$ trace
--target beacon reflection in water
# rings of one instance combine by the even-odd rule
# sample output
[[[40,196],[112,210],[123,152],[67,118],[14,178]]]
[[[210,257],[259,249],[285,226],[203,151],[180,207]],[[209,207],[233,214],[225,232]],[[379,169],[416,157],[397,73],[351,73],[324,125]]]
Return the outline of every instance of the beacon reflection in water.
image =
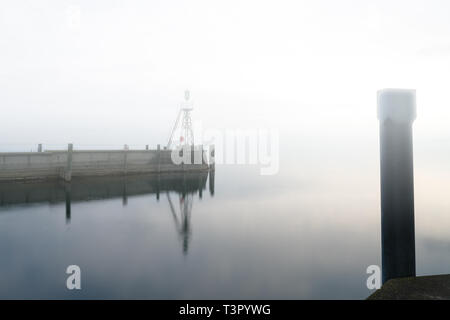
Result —
[[[36,203],[48,203],[52,204],[65,203],[66,224],[70,224],[72,214],[76,214],[71,207],[72,202],[80,202],[107,199],[122,198],[122,205],[127,206],[129,197],[139,195],[156,194],[156,198],[162,205],[166,204],[169,208],[182,245],[184,255],[188,252],[189,241],[192,230],[190,220],[196,194],[201,199],[208,183],[210,196],[214,196],[214,171],[203,172],[176,173],[155,175],[147,175],[81,178],[74,178],[70,184],[58,180],[52,181],[26,182],[0,182],[0,214],[2,207]]]

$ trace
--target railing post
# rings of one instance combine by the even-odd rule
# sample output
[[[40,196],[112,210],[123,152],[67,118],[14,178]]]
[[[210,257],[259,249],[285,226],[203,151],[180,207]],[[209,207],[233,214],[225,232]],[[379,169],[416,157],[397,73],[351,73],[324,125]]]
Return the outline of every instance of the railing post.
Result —
[[[123,172],[125,174],[127,174],[127,165],[128,167],[127,160],[129,147],[126,143],[124,146],[124,155]]]
[[[198,149],[199,149],[197,153],[196,152],[196,156],[195,160],[196,164],[201,165],[205,164],[204,163],[203,149],[203,145],[199,145]]]
[[[381,199],[381,226],[382,248],[382,279],[383,283],[393,278],[416,276],[415,259],[414,201],[413,164],[412,124],[416,117],[416,107],[415,90],[384,89],[378,92],[378,118],[380,122],[380,165]]]
[[[64,176],[64,180],[68,182],[71,181],[72,173],[72,160],[73,154],[72,156],[73,150],[73,145],[71,142],[69,145],[68,143],[67,161],[66,170],[65,168]]]
[[[160,173],[161,169],[160,171],[161,157],[161,153],[160,144],[157,145],[157,149],[158,165],[158,173]],[[158,200],[159,198],[159,193],[158,195]]]
[[[211,170],[214,170],[215,168],[215,145],[210,145],[209,152],[210,153],[209,160],[209,165]]]
[[[38,152],[41,153],[42,151],[42,144],[38,144]]]

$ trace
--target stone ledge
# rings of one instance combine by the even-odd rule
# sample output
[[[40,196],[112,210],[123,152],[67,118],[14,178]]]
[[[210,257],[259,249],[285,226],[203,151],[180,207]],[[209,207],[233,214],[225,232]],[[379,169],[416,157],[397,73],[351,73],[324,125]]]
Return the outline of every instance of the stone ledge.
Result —
[[[369,300],[446,300],[450,299],[450,275],[435,275],[433,276],[429,276],[413,277],[392,279],[388,281],[379,289],[367,298]]]

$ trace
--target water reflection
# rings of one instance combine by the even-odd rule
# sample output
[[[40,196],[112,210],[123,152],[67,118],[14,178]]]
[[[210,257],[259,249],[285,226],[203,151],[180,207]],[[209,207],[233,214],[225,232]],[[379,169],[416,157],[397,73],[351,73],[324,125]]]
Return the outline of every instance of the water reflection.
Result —
[[[65,187],[65,192],[66,216],[66,224],[69,224],[71,219],[71,186],[70,184],[66,184]]]
[[[192,193],[186,194],[179,194],[179,212],[177,215],[177,210],[173,203],[171,198],[169,192],[167,192],[167,197],[170,207],[173,219],[178,233],[181,239],[183,248],[183,253],[187,254],[190,235],[191,234],[190,219],[191,215],[193,198]]]
[[[209,187],[210,195],[213,196],[214,196],[214,184],[215,172],[213,169],[211,172],[210,170],[209,181]]]
[[[187,255],[190,235],[192,230],[190,221],[194,199],[194,195],[198,193],[200,200],[203,195],[209,175],[209,194],[214,195],[214,172],[181,173],[154,175],[146,175],[119,177],[106,177],[78,178],[69,183],[58,181],[24,182],[7,182],[0,183],[0,207],[15,206],[15,205],[47,202],[53,205],[65,201],[65,218],[66,224],[70,224],[72,217],[72,202],[80,202],[105,199],[122,198],[122,205],[127,206],[129,197],[137,195],[156,194],[156,198],[160,202],[160,193],[165,192],[176,230],[181,240],[183,253]],[[176,200],[170,195],[175,192]]]

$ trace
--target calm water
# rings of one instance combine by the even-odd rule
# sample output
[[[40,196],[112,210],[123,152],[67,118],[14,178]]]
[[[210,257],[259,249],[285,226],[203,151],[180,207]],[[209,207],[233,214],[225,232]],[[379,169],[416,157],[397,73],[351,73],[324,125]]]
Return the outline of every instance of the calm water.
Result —
[[[261,176],[258,168],[247,166],[217,166],[214,177],[202,174],[75,180],[69,187],[60,182],[26,183],[1,183],[0,189],[0,298],[67,298],[242,299],[248,298],[287,299],[357,299],[367,297],[371,292],[366,287],[366,266],[380,263],[379,179],[376,143],[374,148],[363,154],[349,156],[348,150],[335,151],[332,163],[321,156],[322,162],[318,162],[312,157],[281,163],[279,175]],[[416,180],[416,212],[417,274],[450,273],[450,220],[447,216],[450,204],[446,199],[447,176],[425,165],[430,160],[418,156]],[[82,276],[82,290],[68,291],[65,286],[67,265],[80,265]],[[442,181],[437,191],[427,187],[431,181]],[[350,157],[355,165],[344,167]]]

